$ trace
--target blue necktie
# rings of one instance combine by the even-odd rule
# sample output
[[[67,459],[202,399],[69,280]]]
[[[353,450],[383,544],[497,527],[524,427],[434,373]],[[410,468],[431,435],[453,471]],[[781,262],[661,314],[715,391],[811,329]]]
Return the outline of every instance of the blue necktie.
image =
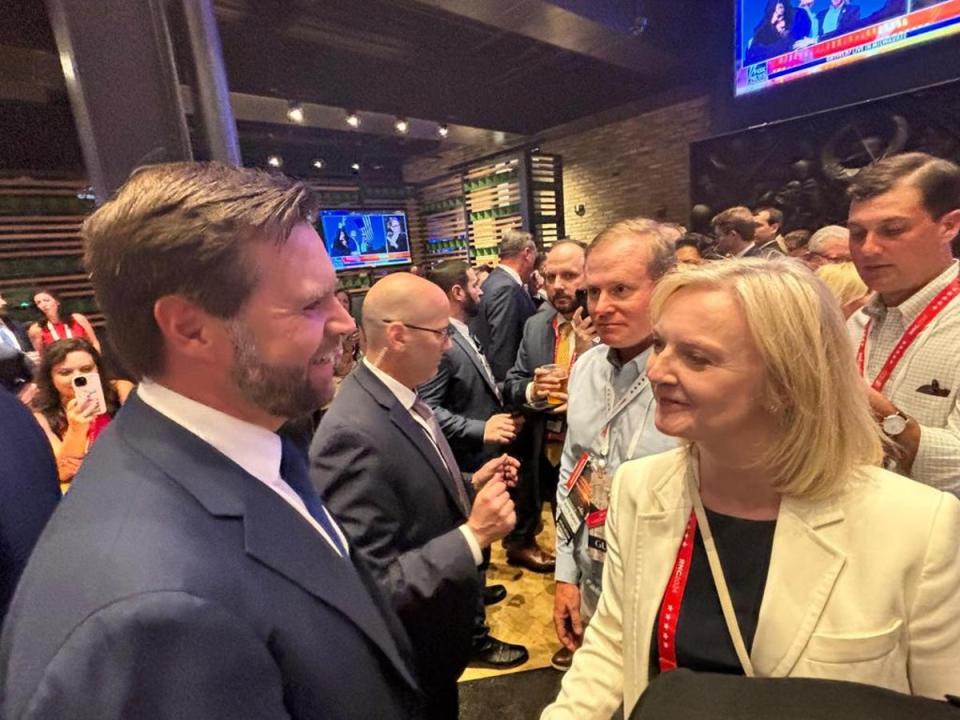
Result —
[[[337,532],[327,513],[319,496],[311,483],[305,459],[301,450],[294,441],[286,437],[281,436],[282,448],[280,471],[281,477],[297,494],[303,501],[308,511],[324,531],[339,554],[344,557],[348,557],[348,551],[343,545]]]

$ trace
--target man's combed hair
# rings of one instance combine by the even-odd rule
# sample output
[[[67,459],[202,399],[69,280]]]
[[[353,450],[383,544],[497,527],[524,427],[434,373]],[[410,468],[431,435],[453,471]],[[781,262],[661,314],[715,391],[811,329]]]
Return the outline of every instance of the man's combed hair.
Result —
[[[671,296],[685,288],[729,291],[743,311],[750,334],[766,366],[764,395],[754,400],[769,410],[771,422],[776,428],[776,437],[756,459],[757,467],[769,469],[774,486],[785,495],[819,499],[838,492],[859,466],[880,464],[883,454],[882,439],[855,366],[853,346],[838,303],[826,286],[800,264],[788,258],[772,259],[749,258],[714,262],[669,275],[658,284],[650,301],[654,321],[658,320]]]
[[[252,242],[284,243],[296,224],[312,221],[316,203],[312,193],[301,183],[285,177],[215,162],[185,162],[147,166],[135,171],[115,195],[84,222],[81,233],[85,246],[85,260],[99,305],[111,329],[111,340],[124,365],[138,378],[162,371],[163,341],[152,312],[157,299],[170,295],[181,295],[222,319],[235,317],[257,283],[257,271],[248,260],[245,250]]]
[[[458,285],[466,289],[468,282],[468,278],[467,273],[471,266],[467,262],[460,260],[445,260],[438,263],[426,271],[425,278],[439,286],[444,292],[448,294],[454,286]]]
[[[498,254],[501,259],[507,259],[519,256],[522,252],[528,248],[536,250],[536,244],[531,233],[517,229],[508,229],[503,235],[498,247]]]
[[[946,213],[960,208],[960,167],[953,162],[924,153],[914,152],[886,157],[862,169],[855,177],[848,189],[848,197],[854,201],[864,201],[887,193],[902,183],[915,187],[919,190],[925,210],[935,219],[939,219]]]
[[[769,206],[762,206],[757,208],[756,214],[763,212],[768,213],[768,220],[770,224],[775,224],[782,228],[784,217],[783,212],[777,208]]]
[[[651,219],[639,217],[619,221],[605,228],[596,236],[587,249],[587,258],[599,248],[611,242],[625,238],[638,239],[645,243],[649,251],[647,262],[647,271],[649,279],[657,281],[676,266],[675,244],[672,231],[665,230],[661,223]]]
[[[726,209],[712,218],[711,225],[715,228],[722,231],[735,230],[743,240],[748,242],[754,239],[756,224],[753,214],[747,207],[741,206],[737,206]]]

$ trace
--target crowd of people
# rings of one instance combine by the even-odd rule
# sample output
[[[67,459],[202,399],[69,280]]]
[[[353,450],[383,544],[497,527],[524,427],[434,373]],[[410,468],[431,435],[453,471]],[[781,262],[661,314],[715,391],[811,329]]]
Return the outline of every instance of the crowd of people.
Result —
[[[491,634],[485,611],[508,592],[485,581],[493,544],[501,541],[508,564],[554,577],[555,667],[567,672],[543,718],[609,718],[621,705],[627,718],[650,683],[676,669],[750,677],[842,680],[937,700],[960,693],[960,371],[951,359],[960,331],[960,281],[950,245],[960,230],[960,166],[911,152],[879,160],[852,180],[847,223],[784,233],[779,209],[734,207],[715,215],[710,236],[640,217],[615,222],[586,243],[564,238],[542,253],[530,233],[512,229],[502,236],[497,265],[480,270],[459,259],[385,276],[363,298],[358,329],[312,220],[315,200],[299,181],[215,163],[181,163],[144,167],[83,224],[86,260],[116,355],[138,384],[109,377],[87,318],[62,312],[52,292],[33,297],[43,317],[29,334],[0,313],[0,346],[19,351],[3,382],[22,399],[1,393],[0,459],[17,486],[18,520],[0,500],[0,533],[17,535],[0,598],[5,604],[20,580],[0,638],[0,713],[5,717],[322,718],[457,718],[458,678],[466,667],[509,668],[528,662],[527,648]],[[544,504],[555,519],[555,544],[542,541]],[[99,378],[102,404],[85,391],[92,376]]]

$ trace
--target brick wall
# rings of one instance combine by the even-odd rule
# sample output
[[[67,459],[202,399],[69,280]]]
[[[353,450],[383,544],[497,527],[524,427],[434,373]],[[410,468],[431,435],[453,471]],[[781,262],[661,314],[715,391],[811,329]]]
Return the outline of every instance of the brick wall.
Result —
[[[562,155],[566,235],[588,242],[607,224],[626,217],[641,215],[681,222],[687,221],[690,203],[689,146],[692,141],[707,137],[710,127],[710,105],[708,97],[696,97],[583,131],[568,133],[548,131],[541,146],[544,153]],[[457,147],[440,155],[414,159],[404,165],[404,178],[409,182],[417,182],[441,175],[451,166],[495,152],[497,146],[485,147]],[[585,214],[581,217],[575,214],[574,207],[585,205]]]

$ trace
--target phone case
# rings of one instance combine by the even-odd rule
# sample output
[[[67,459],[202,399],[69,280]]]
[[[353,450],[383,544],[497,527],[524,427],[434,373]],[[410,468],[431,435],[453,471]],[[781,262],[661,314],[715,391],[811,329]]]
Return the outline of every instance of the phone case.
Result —
[[[73,385],[76,398],[79,404],[83,402],[89,397],[93,397],[97,404],[97,414],[102,415],[107,411],[105,398],[101,380],[99,374],[95,373],[85,373],[75,376],[71,381]]]

